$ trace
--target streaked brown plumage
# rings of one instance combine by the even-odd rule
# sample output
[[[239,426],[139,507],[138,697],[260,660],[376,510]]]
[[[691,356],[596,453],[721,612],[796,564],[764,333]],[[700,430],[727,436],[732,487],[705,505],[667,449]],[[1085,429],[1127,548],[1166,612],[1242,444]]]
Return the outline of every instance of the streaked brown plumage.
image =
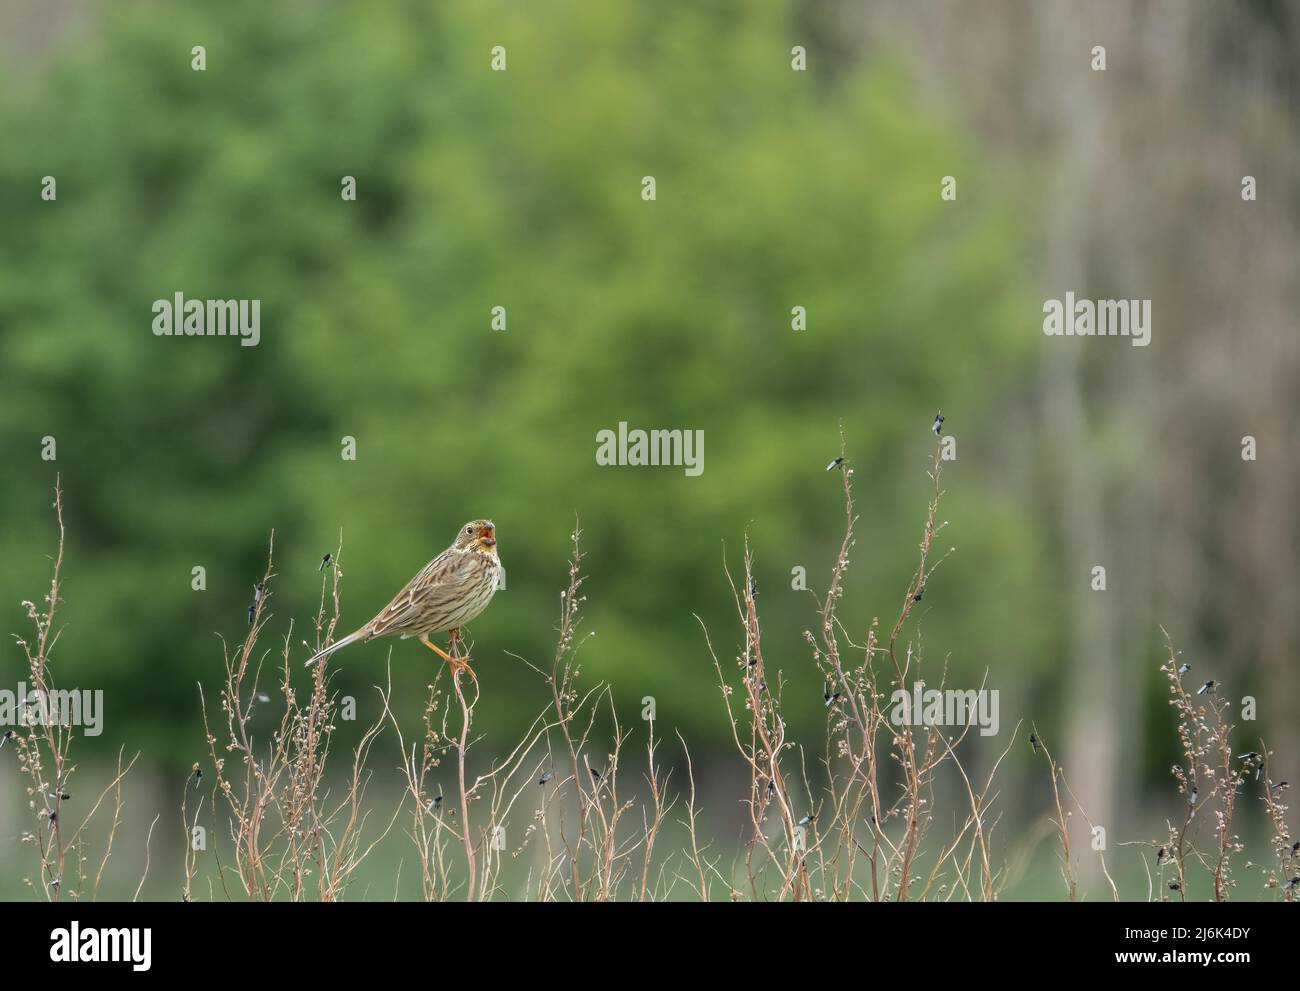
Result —
[[[498,557],[494,524],[489,520],[475,520],[462,526],[454,542],[424,567],[370,622],[316,654],[305,663],[310,665],[349,644],[388,635],[414,636],[453,665],[454,670],[470,670],[464,658],[454,658],[429,641],[429,633],[450,632],[453,643],[459,639],[460,628],[480,614],[486,607],[497,589],[503,585],[505,572]]]

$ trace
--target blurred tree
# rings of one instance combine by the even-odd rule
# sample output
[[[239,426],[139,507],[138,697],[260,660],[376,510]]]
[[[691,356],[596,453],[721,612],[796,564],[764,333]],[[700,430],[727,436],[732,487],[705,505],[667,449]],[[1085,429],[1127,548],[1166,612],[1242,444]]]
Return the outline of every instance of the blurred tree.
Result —
[[[941,406],[961,447],[949,477],[945,540],[961,548],[930,585],[922,618],[931,655],[969,682],[993,665],[1004,688],[1050,656],[1058,606],[1043,578],[1045,548],[1018,501],[1002,488],[998,397],[1023,374],[1035,337],[1025,330],[1021,216],[952,122],[920,103],[899,65],[877,57],[791,69],[790,48],[804,40],[786,6],[680,2],[645,5],[343,2],[287,8],[240,0],[214,7],[104,9],[92,42],[2,89],[0,164],[1,439],[10,471],[0,499],[6,530],[0,601],[12,604],[41,588],[53,542],[47,497],[57,470],[65,481],[70,539],[62,679],[108,690],[107,748],[123,738],[179,765],[200,745],[195,684],[220,670],[216,633],[238,639],[271,528],[276,528],[275,628],[300,646],[319,593],[317,563],[344,532],[345,626],[361,624],[472,516],[496,520],[510,585],[471,630],[487,699],[477,718],[489,733],[511,729],[545,703],[544,687],[509,652],[540,662],[548,656],[571,525],[581,517],[591,578],[586,675],[613,680],[625,705],[655,694],[660,717],[706,740],[724,741],[714,677],[693,612],[707,621],[725,655],[734,618],[721,563],[737,563],[746,526],[756,547],[771,655],[786,669],[810,670],[799,632],[812,621],[813,600],[789,587],[795,564],[823,585],[843,528],[838,479],[824,471],[843,421],[864,515],[844,615],[860,635],[875,614],[891,615],[911,573],[926,501],[930,419]],[[174,294],[262,300],[262,343],[152,336],[150,305]],[[597,466],[595,435],[617,425],[704,430],[705,472]],[[413,719],[432,658],[411,643],[393,646],[394,675]],[[341,688],[359,696],[383,676],[384,646],[342,654]],[[791,711],[820,720],[819,685]],[[58,437],[58,462],[39,461],[39,437]],[[58,201],[38,199],[44,174],[58,177]],[[945,175],[959,177],[957,202],[939,200]],[[208,591],[191,591],[191,567],[207,566]],[[508,71],[489,71],[492,46],[506,48]],[[207,71],[190,69],[190,47],[206,45]],[[808,329],[791,330],[791,307],[807,307]],[[357,461],[339,457],[344,435],[357,438]],[[341,199],[342,177],[356,177],[357,202]],[[506,307],[507,330],[490,329],[494,306]],[[657,200],[641,199],[642,177],[656,178]]]

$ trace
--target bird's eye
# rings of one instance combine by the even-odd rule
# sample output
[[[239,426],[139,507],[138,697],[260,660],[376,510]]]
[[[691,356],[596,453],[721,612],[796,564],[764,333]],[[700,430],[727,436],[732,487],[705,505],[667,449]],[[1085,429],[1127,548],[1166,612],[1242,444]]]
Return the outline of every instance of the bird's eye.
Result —
[[[468,533],[472,533],[473,531],[473,527],[471,526],[467,526],[465,532]]]

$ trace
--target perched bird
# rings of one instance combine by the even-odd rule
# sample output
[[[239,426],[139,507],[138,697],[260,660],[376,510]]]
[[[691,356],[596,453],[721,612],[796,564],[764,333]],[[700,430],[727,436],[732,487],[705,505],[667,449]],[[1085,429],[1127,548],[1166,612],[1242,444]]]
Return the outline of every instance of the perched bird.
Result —
[[[1209,693],[1213,694],[1216,689],[1216,682],[1213,680],[1209,680],[1197,691],[1197,695]]]
[[[942,431],[942,426],[945,419],[941,412],[936,414],[936,416],[932,425],[932,431],[937,436],[941,435]]]
[[[1189,672],[1191,668],[1190,664],[1184,663],[1178,667],[1177,671],[1179,675],[1185,674]]]
[[[332,554],[327,552],[321,560],[321,563],[318,572],[322,571],[332,563]]]
[[[475,677],[465,658],[455,658],[430,641],[429,634],[437,632],[449,632],[453,646],[460,638],[460,629],[484,610],[499,587],[504,584],[505,573],[498,556],[495,526],[491,520],[470,521],[460,529],[454,542],[425,566],[378,615],[359,629],[320,651],[306,662],[308,666],[352,643],[395,634],[405,639],[413,636],[452,665],[453,672],[465,670]]]
[[[1035,733],[1031,733],[1029,740],[1033,753],[1038,754],[1040,747],[1040,743]]]
[[[829,471],[846,463],[846,459],[842,457],[837,457],[827,465],[826,471]]]

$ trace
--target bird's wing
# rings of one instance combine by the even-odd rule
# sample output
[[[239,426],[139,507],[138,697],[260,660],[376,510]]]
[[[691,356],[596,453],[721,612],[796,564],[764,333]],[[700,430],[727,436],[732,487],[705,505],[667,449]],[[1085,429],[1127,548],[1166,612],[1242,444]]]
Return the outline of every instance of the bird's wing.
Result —
[[[421,604],[432,589],[458,586],[471,579],[474,574],[472,555],[450,547],[427,564],[368,625],[369,638],[404,631],[423,632],[414,630],[425,611]]]

